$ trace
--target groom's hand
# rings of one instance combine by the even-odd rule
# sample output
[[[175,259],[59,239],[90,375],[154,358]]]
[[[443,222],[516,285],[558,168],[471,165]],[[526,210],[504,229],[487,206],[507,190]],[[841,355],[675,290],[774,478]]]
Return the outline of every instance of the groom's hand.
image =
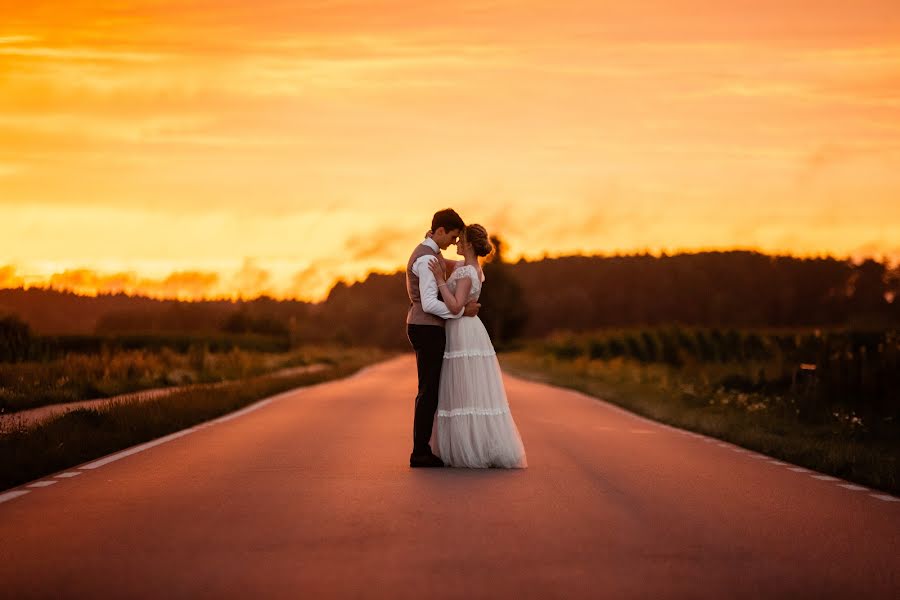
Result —
[[[465,308],[464,316],[473,317],[477,315],[481,305],[480,303],[473,301],[467,304]]]

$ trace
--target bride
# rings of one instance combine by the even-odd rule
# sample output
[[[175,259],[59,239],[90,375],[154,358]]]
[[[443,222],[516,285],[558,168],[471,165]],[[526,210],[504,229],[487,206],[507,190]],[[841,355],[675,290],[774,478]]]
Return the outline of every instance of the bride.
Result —
[[[449,466],[476,468],[494,467],[525,468],[527,464],[523,444],[510,412],[498,361],[488,333],[481,320],[476,316],[446,320],[446,345],[440,379],[438,404],[431,444],[433,452]],[[457,313],[469,302],[479,298],[484,277],[478,258],[489,255],[492,249],[486,229],[478,224],[466,226],[457,244],[457,252],[465,261],[449,264],[457,266],[446,279],[442,259],[431,260],[429,267],[434,274],[443,300],[451,312]]]

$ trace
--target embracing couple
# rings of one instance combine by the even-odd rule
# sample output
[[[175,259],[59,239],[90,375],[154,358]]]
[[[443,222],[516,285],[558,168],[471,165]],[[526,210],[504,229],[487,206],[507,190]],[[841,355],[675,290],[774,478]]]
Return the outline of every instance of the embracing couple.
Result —
[[[523,444],[510,412],[498,361],[488,333],[478,316],[478,301],[484,279],[480,260],[491,253],[492,247],[486,230],[480,225],[466,225],[454,210],[446,209],[434,214],[430,231],[412,253],[406,269],[406,283],[410,304],[407,320],[407,335],[415,351],[418,371],[418,393],[415,400],[413,450],[410,459],[410,467],[441,467],[445,466],[476,468],[494,467],[523,468],[527,465]],[[456,244],[457,254],[464,260],[452,261],[444,259],[440,251]]]

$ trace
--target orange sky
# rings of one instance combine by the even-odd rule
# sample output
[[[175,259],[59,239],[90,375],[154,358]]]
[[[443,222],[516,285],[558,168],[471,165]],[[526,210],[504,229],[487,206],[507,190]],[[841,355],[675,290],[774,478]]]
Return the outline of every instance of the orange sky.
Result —
[[[564,2],[537,0],[436,3],[388,1],[206,1],[0,2],[0,286],[47,283],[82,291],[121,290],[187,297],[236,293],[321,298],[335,279],[400,267],[438,209],[448,206],[506,237],[512,258],[573,253],[742,247],[799,254],[900,256],[900,3],[893,1],[834,2],[819,0]]]

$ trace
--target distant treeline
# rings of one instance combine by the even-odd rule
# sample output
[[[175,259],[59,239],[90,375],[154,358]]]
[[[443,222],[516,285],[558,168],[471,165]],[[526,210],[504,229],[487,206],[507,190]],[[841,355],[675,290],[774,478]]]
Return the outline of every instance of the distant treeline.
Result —
[[[496,259],[485,266],[486,283],[482,295],[482,317],[496,342],[500,344],[520,338],[542,337],[554,331],[576,331],[675,324],[704,327],[845,327],[878,329],[900,325],[900,272],[872,259],[858,265],[842,259],[774,256],[744,250],[671,255],[579,256],[510,264]],[[402,272],[389,275],[375,274],[356,284],[337,283],[322,303],[264,298],[237,302],[224,300],[184,302],[115,295],[89,297],[43,289],[0,289],[0,313],[13,313],[30,326],[32,333],[109,335],[159,332],[257,334],[286,339],[288,344],[335,342],[406,348],[404,320],[408,304]]]
[[[743,251],[699,253],[657,257],[646,255],[608,257],[569,257],[514,265],[513,271],[525,290],[532,315],[524,332],[530,337],[541,336],[556,330],[580,330],[612,327],[669,324],[722,327],[881,326],[900,323],[900,302],[887,301],[900,294],[900,274],[873,260],[868,260],[859,265],[832,258],[800,258]]]
[[[35,334],[27,324],[15,315],[0,316],[0,363],[34,361],[43,362],[61,358],[70,353],[85,354],[98,354],[137,350],[153,352],[165,348],[181,354],[199,351],[218,353],[240,350],[264,353],[282,353],[291,349],[290,339],[285,336],[275,336],[260,334],[232,334],[224,332],[179,332],[161,331],[157,332],[41,335]]]

